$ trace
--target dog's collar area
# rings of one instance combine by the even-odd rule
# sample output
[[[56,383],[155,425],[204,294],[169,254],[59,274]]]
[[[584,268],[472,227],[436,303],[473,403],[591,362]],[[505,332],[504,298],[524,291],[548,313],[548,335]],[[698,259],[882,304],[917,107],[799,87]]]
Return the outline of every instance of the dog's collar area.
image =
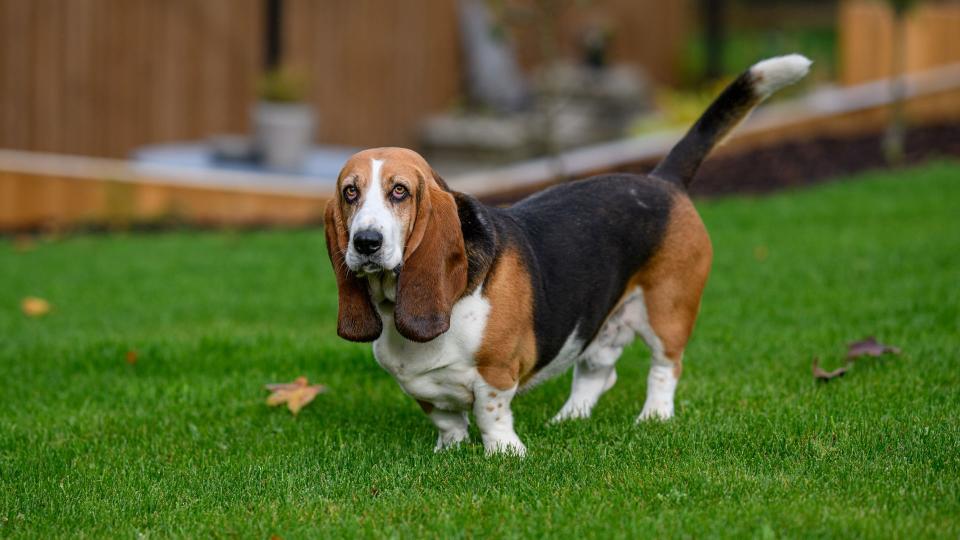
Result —
[[[369,294],[373,303],[379,307],[391,309],[396,302],[396,289],[399,278],[400,270],[400,265],[392,270],[383,270],[373,273],[357,273],[358,278],[366,281]]]

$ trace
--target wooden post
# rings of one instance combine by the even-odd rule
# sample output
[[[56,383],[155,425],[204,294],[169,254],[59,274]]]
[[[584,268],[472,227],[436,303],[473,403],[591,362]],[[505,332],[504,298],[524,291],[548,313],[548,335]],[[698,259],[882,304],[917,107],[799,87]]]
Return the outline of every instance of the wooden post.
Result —
[[[282,45],[283,41],[282,30],[283,6],[283,0],[265,0],[265,36],[264,65],[265,71],[269,72],[278,69],[282,64]]]
[[[724,41],[725,37],[724,4],[723,0],[702,0],[703,20],[705,39],[705,69],[704,76],[706,80],[715,80],[723,75],[724,63]]]

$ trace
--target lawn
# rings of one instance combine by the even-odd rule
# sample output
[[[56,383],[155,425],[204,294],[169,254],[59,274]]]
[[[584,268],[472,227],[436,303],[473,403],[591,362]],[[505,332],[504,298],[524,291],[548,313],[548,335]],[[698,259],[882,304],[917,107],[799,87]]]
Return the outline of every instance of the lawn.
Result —
[[[321,232],[181,232],[77,236],[39,241],[30,247],[0,240],[0,536],[168,537],[489,536],[793,537],[806,536],[958,537],[960,521],[960,163],[942,162],[891,173],[873,173],[811,189],[763,197],[699,202],[714,241],[716,261],[678,391],[677,418],[668,423],[633,425],[644,398],[647,352],[638,342],[619,363],[619,382],[600,402],[592,419],[549,428],[545,424],[567,398],[569,374],[515,400],[518,432],[529,448],[528,458],[484,457],[479,443],[435,456],[435,431],[414,402],[374,362],[369,347],[342,342],[335,335],[336,292]],[[903,348],[903,355],[860,361],[845,378],[818,385],[811,377],[811,357],[819,355],[828,369],[840,365],[846,342],[869,335]],[[264,383],[290,380],[301,374],[330,387],[296,417],[265,405]],[[45,318],[26,318],[18,306],[28,294],[47,298],[55,308]]]

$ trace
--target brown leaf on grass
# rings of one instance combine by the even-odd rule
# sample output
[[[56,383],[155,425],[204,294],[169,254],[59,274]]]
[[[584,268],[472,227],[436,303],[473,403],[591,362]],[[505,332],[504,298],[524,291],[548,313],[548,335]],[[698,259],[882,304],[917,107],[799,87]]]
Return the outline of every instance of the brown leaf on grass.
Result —
[[[125,361],[130,365],[136,365],[138,358],[138,352],[135,350],[127,350],[125,357]]]
[[[285,403],[292,414],[297,415],[300,410],[314,399],[316,395],[325,391],[326,389],[324,385],[309,385],[307,377],[300,376],[291,383],[275,384],[270,384],[266,385],[266,389],[272,392],[266,401],[267,405],[272,406],[276,406]]]
[[[49,302],[41,298],[35,297],[26,297],[21,302],[21,309],[24,314],[30,317],[40,317],[50,312],[51,306]]]
[[[897,347],[879,343],[874,336],[871,336],[859,341],[848,343],[848,351],[846,357],[846,364],[838,369],[828,372],[819,367],[819,358],[814,357],[813,362],[813,375],[816,380],[824,381],[828,381],[844,375],[852,366],[857,359],[863,356],[867,356],[878,357],[888,353],[896,355],[900,354],[901,350]]]
[[[855,359],[864,356],[871,356],[876,357],[888,353],[896,355],[900,354],[901,350],[897,347],[879,343],[874,336],[870,336],[862,340],[849,343],[847,357],[849,359]]]
[[[825,382],[845,375],[849,369],[849,364],[831,371],[826,371],[819,366],[819,358],[814,356],[812,370],[814,378],[817,380]]]

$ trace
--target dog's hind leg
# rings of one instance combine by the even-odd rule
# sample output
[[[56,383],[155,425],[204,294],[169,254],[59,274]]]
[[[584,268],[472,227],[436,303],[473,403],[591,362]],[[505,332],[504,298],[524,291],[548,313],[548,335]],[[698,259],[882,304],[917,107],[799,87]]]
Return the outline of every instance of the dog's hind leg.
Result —
[[[674,396],[678,380],[681,374],[683,354],[693,329],[712,260],[712,249],[705,229],[691,202],[685,196],[676,200],[660,253],[637,278],[642,288],[646,319],[638,328],[652,352],[652,360],[647,382],[647,397],[638,421],[657,418],[666,420],[674,416]]]
[[[594,407],[602,394],[608,390],[615,384],[617,377],[615,369],[615,364],[622,352],[622,347],[606,346],[602,347],[589,347],[577,361],[574,367],[573,379],[570,396],[559,412],[551,420],[551,424],[571,419],[589,418]]]

